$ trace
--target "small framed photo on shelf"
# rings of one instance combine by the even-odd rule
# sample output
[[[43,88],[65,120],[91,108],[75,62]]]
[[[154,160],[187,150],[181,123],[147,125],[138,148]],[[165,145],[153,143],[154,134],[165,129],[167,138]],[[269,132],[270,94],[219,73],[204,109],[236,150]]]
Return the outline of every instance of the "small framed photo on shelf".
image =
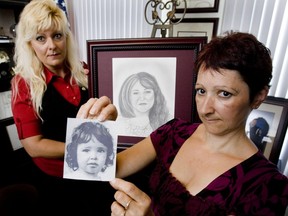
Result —
[[[218,12],[219,6],[219,0],[186,0],[187,5],[186,12],[187,13],[199,13],[214,12]],[[180,5],[177,7],[176,12],[177,13],[183,13],[185,5],[184,6],[183,0]]]
[[[218,27],[218,23],[219,19],[217,18],[184,18],[179,24],[175,25],[173,25],[173,37],[207,37],[207,42],[209,42],[212,38],[212,37],[216,36]]]
[[[277,164],[280,153],[287,129],[288,123],[288,99],[280,98],[276,97],[268,96],[266,100],[263,102],[259,108],[252,111],[249,116],[246,123],[246,128],[245,130],[249,138],[253,141],[260,151],[262,151],[267,158],[274,163]]]

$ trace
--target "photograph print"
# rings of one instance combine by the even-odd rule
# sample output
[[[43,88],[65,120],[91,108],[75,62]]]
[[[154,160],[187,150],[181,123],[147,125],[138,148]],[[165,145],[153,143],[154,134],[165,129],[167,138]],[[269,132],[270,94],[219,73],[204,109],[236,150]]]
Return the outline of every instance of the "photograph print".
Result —
[[[288,112],[288,99],[281,98],[270,96],[268,96],[258,109],[253,110],[250,114],[247,120],[245,130],[248,136],[265,156],[268,159],[273,163],[278,164],[278,161],[284,140],[287,129],[288,121],[287,110]]]
[[[115,121],[110,121],[100,122],[96,120],[73,118],[68,118],[67,123],[67,132],[65,146],[64,171],[63,177],[70,179],[104,181],[109,181],[115,178],[116,162],[117,136],[115,129]]]

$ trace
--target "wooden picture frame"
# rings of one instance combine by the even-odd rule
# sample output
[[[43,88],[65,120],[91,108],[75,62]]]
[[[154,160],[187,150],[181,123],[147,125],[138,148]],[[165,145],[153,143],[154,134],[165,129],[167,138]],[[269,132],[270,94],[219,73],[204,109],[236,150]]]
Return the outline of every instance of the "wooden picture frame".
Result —
[[[214,37],[217,35],[218,26],[219,18],[184,18],[179,24],[175,25],[173,25],[173,37],[202,37],[206,36],[208,42]],[[177,22],[178,20],[179,19],[174,20]]]
[[[257,145],[258,147],[264,154],[269,160],[277,165],[283,143],[285,136],[288,124],[288,99],[270,96],[267,97],[267,98],[261,105],[258,109],[252,111],[247,120],[246,127],[246,132],[251,139],[252,134],[250,132],[256,130],[251,129],[252,126],[256,126],[257,132],[253,133],[253,134],[257,133],[258,134],[262,133],[264,126],[265,128],[268,122],[268,134],[262,138],[261,142],[258,143],[262,145]],[[259,117],[262,122],[258,123],[254,122],[255,120],[259,121]],[[258,141],[254,141],[255,145]],[[259,124],[259,127],[257,126],[255,124]]]
[[[173,105],[173,117],[177,117],[191,121],[197,122],[199,121],[194,100],[194,85],[196,77],[194,70],[194,62],[198,53],[207,41],[207,37],[195,37],[193,38],[156,38],[122,39],[94,40],[87,40],[87,47],[88,65],[90,70],[89,81],[89,92],[91,97],[100,97],[105,95],[112,99],[113,104],[118,108],[115,93],[113,100],[113,91],[117,92],[115,87],[118,80],[123,79],[126,70],[139,67],[144,70],[153,66],[153,75],[158,76],[163,76],[157,81],[169,80],[169,74],[164,74],[171,69],[162,70],[158,70],[158,66],[161,68],[161,64],[157,65],[149,60],[175,60],[175,71],[171,73],[175,75],[175,91],[170,94],[169,98],[174,98]],[[135,136],[126,135],[118,137],[118,148],[127,148],[145,137]],[[118,61],[127,60],[129,64],[124,64],[129,66],[117,73],[114,63]],[[116,76],[118,77],[114,83],[113,81]],[[135,67],[134,61],[138,63]],[[173,89],[171,85],[170,90]]]
[[[13,117],[8,117],[10,118],[7,118],[0,120],[0,124],[1,140],[2,138],[1,143],[8,143],[8,146],[7,144],[0,146],[3,148],[5,148],[5,150],[10,151],[10,152],[18,150],[18,149],[23,148],[18,138],[17,130],[14,121]]]
[[[205,13],[218,12],[219,8],[219,0],[186,0],[187,6],[186,13]],[[178,8],[177,6],[176,13],[183,13],[184,11],[184,4],[182,2]]]

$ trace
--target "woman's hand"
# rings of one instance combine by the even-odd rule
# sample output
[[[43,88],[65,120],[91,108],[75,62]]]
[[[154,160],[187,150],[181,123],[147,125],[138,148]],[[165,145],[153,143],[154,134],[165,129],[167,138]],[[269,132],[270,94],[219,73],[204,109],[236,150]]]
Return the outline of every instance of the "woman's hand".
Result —
[[[116,120],[118,113],[116,107],[112,104],[110,99],[106,96],[103,96],[99,98],[90,98],[86,103],[81,106],[78,112],[76,117],[79,118],[97,119],[97,120],[101,121],[108,120]]]
[[[110,181],[111,186],[115,189],[117,190],[114,195],[115,201],[112,203],[111,208],[111,216],[154,216],[154,215],[150,206],[151,205],[151,201],[150,197],[138,188],[133,184],[124,180],[117,178]]]

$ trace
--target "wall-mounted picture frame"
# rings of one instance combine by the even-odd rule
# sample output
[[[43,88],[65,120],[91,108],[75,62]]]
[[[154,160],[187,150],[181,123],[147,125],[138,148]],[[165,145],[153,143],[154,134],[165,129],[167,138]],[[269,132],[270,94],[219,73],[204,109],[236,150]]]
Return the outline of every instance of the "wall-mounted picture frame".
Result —
[[[130,123],[133,122],[134,117],[125,119],[125,116],[121,112],[119,99],[122,92],[122,87],[125,81],[129,79],[136,74],[142,77],[146,76],[145,72],[153,76],[158,83],[158,86],[161,90],[165,100],[165,104],[171,115],[170,118],[177,117],[191,121],[197,122],[199,121],[194,100],[194,85],[196,77],[194,70],[194,63],[199,52],[203,46],[207,41],[207,37],[195,37],[191,38],[156,38],[122,39],[94,40],[87,40],[87,47],[88,65],[90,70],[89,79],[89,92],[91,97],[100,97],[105,95],[112,99],[119,112],[117,120],[123,115],[125,120]],[[127,128],[128,133],[119,132],[118,141],[118,149],[126,148],[143,139],[145,136],[130,133],[130,124]],[[125,100],[126,95],[130,95],[127,90],[123,100]],[[124,105],[125,109],[129,110],[129,106]],[[140,120],[136,122],[142,123],[146,120]],[[156,106],[156,98],[152,107]],[[144,72],[139,75],[138,72]],[[140,94],[140,89],[137,94]]]
[[[173,25],[173,37],[202,37],[206,36],[208,42],[214,37],[217,35],[218,26],[219,18],[184,18],[179,24],[175,25]]]
[[[219,6],[219,0],[186,0],[187,6],[186,13],[203,13],[218,12]],[[177,13],[183,13],[184,11],[184,4],[182,1],[181,4],[177,7],[176,12]]]
[[[0,120],[1,120],[12,117],[11,102],[11,98],[12,94],[11,90],[6,91],[0,92],[0,105],[1,103],[0,110]]]
[[[250,114],[247,120],[246,127],[246,132],[248,136],[264,154],[268,159],[277,165],[283,143],[287,129],[288,123],[288,99],[270,96],[268,96],[258,109],[253,110]]]

